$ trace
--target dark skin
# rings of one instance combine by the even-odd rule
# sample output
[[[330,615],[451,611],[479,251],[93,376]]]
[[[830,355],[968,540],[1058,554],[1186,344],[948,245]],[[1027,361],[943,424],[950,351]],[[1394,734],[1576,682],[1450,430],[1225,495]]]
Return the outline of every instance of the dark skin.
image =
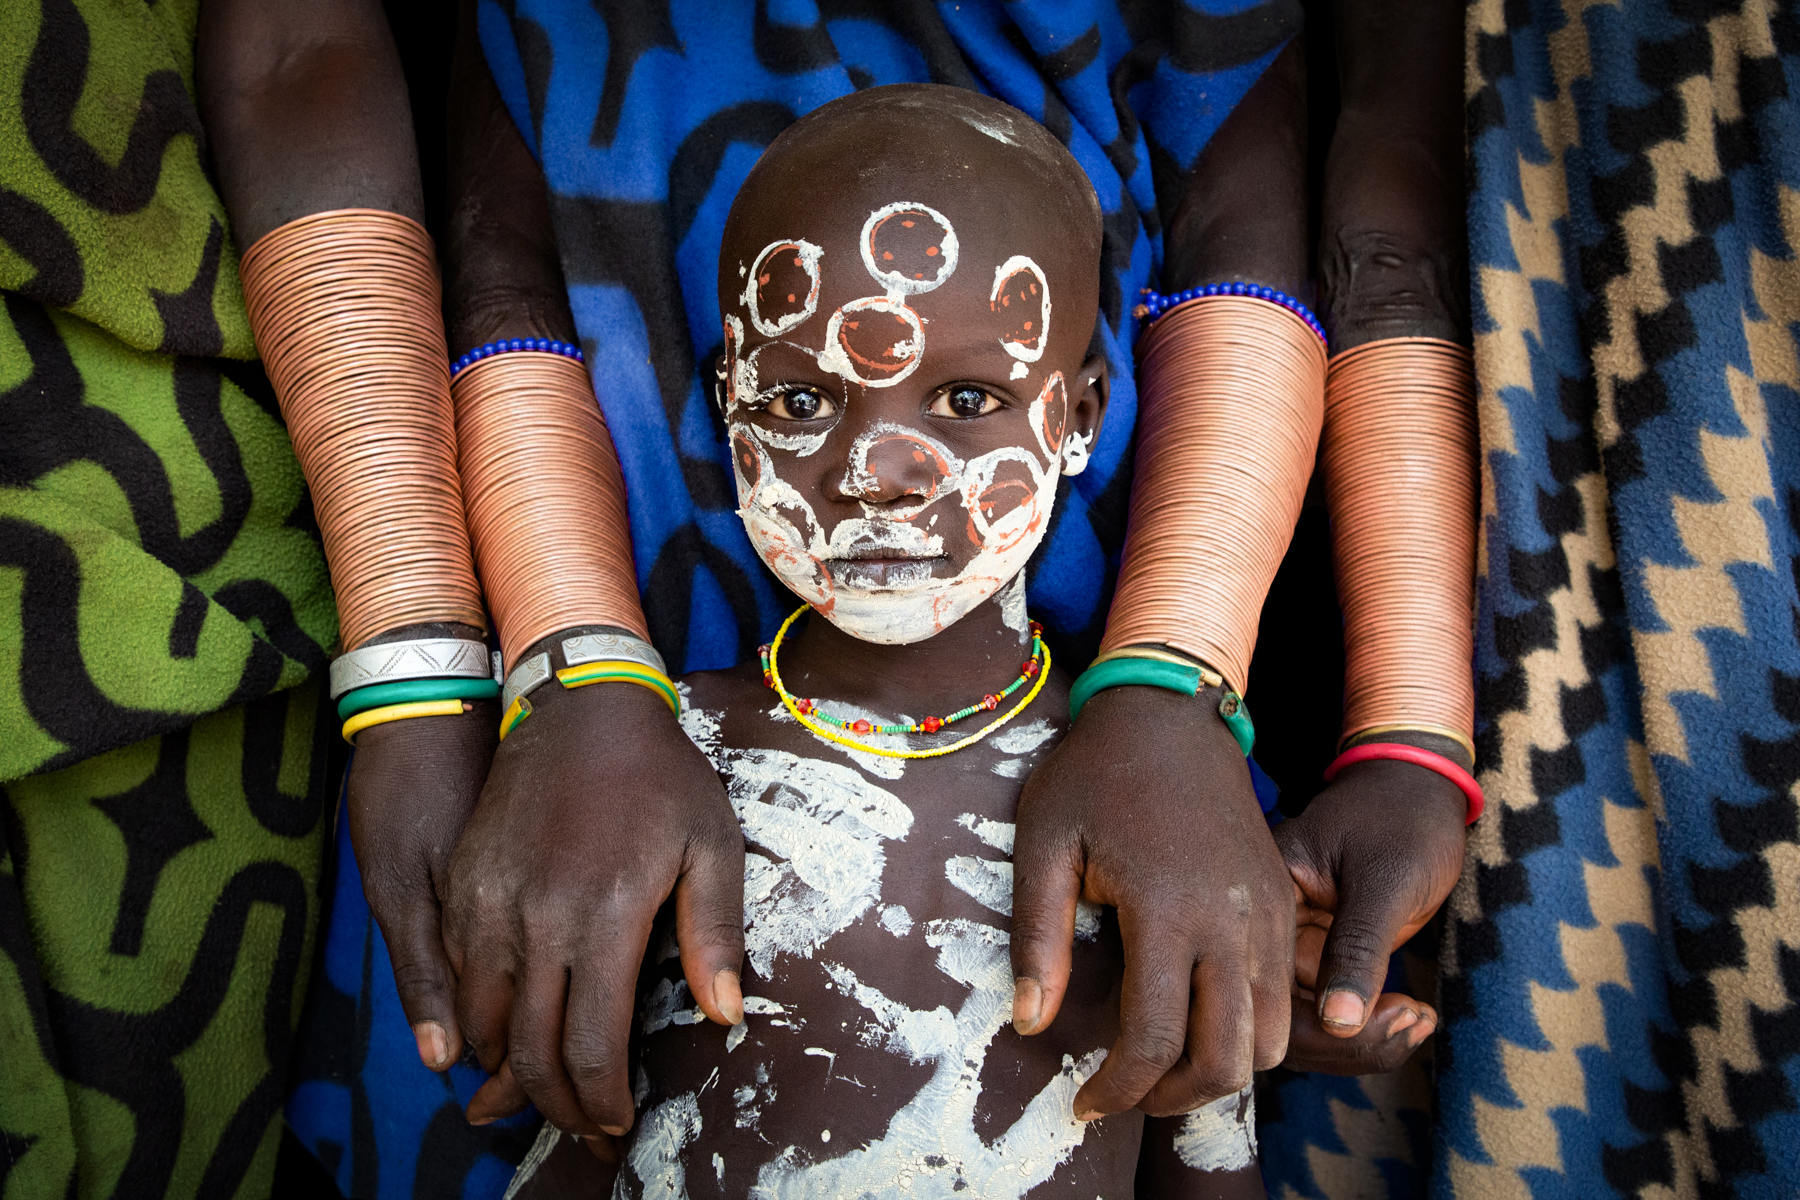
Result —
[[[1327,162],[1321,242],[1322,311],[1334,353],[1378,339],[1409,335],[1467,342],[1461,95],[1462,8],[1440,0],[1428,4],[1384,2],[1336,5],[1343,106]],[[1419,1044],[1436,1028],[1437,1013],[1420,1001],[1399,1002],[1379,994],[1390,954],[1428,922],[1460,876],[1465,838],[1466,799],[1449,781],[1423,767],[1391,760],[1348,766],[1302,816],[1279,827],[1275,834],[1300,894],[1298,997],[1309,1011],[1303,1022],[1297,1004],[1295,1049],[1289,1063],[1314,1069],[1392,1069],[1395,1043]],[[1472,768],[1469,752],[1454,740],[1422,732],[1389,732],[1367,739],[1415,745]]]
[[[1243,278],[1298,292],[1306,271],[1302,168],[1296,147],[1303,145],[1303,120],[1297,104],[1300,76],[1298,52],[1291,50],[1278,58],[1277,67],[1228,121],[1208,149],[1189,195],[1172,226],[1169,242],[1170,271],[1164,283],[1170,290],[1214,279]],[[1044,789],[1047,796],[1067,795],[1067,810],[1058,815],[1049,804],[1041,806],[1044,828],[1078,828],[1073,819],[1082,812],[1095,812],[1092,831],[1081,835],[1111,853],[1131,891],[1122,907],[1145,914],[1140,928],[1171,925],[1160,903],[1159,876],[1169,874],[1150,863],[1132,866],[1137,847],[1170,840],[1164,834],[1172,829],[1178,846],[1203,839],[1206,823],[1194,821],[1192,805],[1174,798],[1128,830],[1120,827],[1109,799],[1117,790],[1095,791],[1092,798],[1074,794],[1080,773],[1072,769],[1063,786]],[[1284,1022],[1292,1022],[1295,1041],[1289,1064],[1304,1069],[1356,1070],[1398,1062],[1412,1047],[1393,1021],[1368,1022],[1349,1040],[1326,1033],[1310,998],[1302,994],[1296,1002],[1261,995],[1272,990],[1264,983],[1251,1004],[1257,1015],[1249,1066],[1268,1066],[1281,1057]],[[1179,698],[1145,689],[1119,689],[1114,703],[1091,710],[1059,753],[1080,767],[1079,758],[1116,757],[1119,745],[1135,745],[1143,728],[1161,728],[1190,717],[1189,709],[1207,710],[1206,704],[1177,704]],[[1149,1000],[1157,1019],[1154,1029],[1144,1028],[1137,1044],[1157,1043],[1134,1074],[1149,1079],[1134,1099],[1142,1099],[1151,1084],[1167,1075],[1171,1085],[1155,1102],[1168,1111],[1177,1111],[1207,1097],[1196,1084],[1197,1072],[1183,1035],[1192,980],[1183,982],[1179,1001],[1171,985]],[[497,336],[549,335],[567,337],[569,332],[532,316],[515,313],[492,319],[480,334],[457,334],[457,343],[467,346]],[[542,280],[554,272],[554,256],[540,256],[535,265],[516,255],[508,260],[490,254],[493,278],[499,279],[509,274]],[[1327,857],[1291,868],[1296,874],[1329,872],[1336,882],[1362,871],[1362,859]],[[1247,819],[1225,826],[1251,844],[1245,859],[1256,863],[1264,879],[1274,876],[1269,863],[1261,861],[1269,836],[1262,832],[1260,845]],[[1043,925],[1041,961],[1054,962],[1062,920],[1060,899],[1047,909],[1051,918]],[[1173,921],[1175,939],[1195,942],[1202,919],[1184,907]],[[682,831],[671,831],[643,847],[653,857],[675,854]],[[541,189],[541,182],[521,142],[512,158],[520,174]],[[1257,221],[1262,232],[1254,239],[1224,237],[1235,219]],[[497,103],[492,110],[495,144],[517,136]],[[1244,1069],[1233,1059],[1230,1069],[1203,1081],[1216,1095],[1227,1078],[1242,1078]],[[1416,1024],[1424,1007],[1410,1001],[1396,1008],[1383,997],[1376,1014],[1410,1012]],[[1277,947],[1277,957],[1285,956],[1292,929],[1270,930],[1262,940]],[[1057,865],[1065,874],[1094,859],[1091,849],[1084,849],[1082,860],[1063,853]],[[1407,795],[1421,790],[1415,776],[1430,774],[1412,767],[1400,772]],[[519,176],[508,183],[498,171],[486,177],[502,188],[522,186]],[[1035,868],[1021,861],[1019,872],[1022,888],[1028,887]],[[1336,901],[1314,887],[1320,905],[1310,911],[1325,911]],[[1290,860],[1301,854],[1300,840],[1289,835]],[[1240,807],[1247,803],[1247,785],[1234,785]],[[1174,869],[1185,873],[1183,853],[1174,851]],[[1086,751],[1069,749],[1078,736],[1090,744]],[[1387,875],[1387,885],[1412,878],[1401,863],[1401,881]],[[1325,828],[1324,809],[1310,828]],[[1186,775],[1178,782],[1184,789],[1195,776]],[[1166,1058],[1163,1068],[1153,1076],[1150,1069]],[[1269,92],[1273,103],[1253,103]],[[1212,1056],[1209,1050],[1199,1049],[1201,1062]],[[1123,780],[1121,786],[1141,786],[1141,781]],[[1204,733],[1184,741],[1184,745],[1203,740]],[[1382,885],[1373,875],[1368,877],[1371,888]],[[535,244],[548,244],[548,237],[534,237]],[[1235,1045],[1226,1054],[1242,1057]],[[1087,792],[1091,774],[1078,790]],[[1422,785],[1428,792],[1434,785],[1426,779]],[[1265,156],[1258,147],[1274,148]],[[471,246],[471,258],[482,253]]]
[[[280,225],[312,213],[355,207],[383,209],[422,221],[423,204],[406,84],[385,18],[374,0],[325,0],[300,6],[265,0],[207,0],[202,7],[196,54],[196,84],[216,177],[240,249]],[[348,786],[349,820],[367,898],[389,947],[401,999],[426,1066],[446,1070],[462,1052],[454,1011],[455,985],[439,934],[439,900],[444,894],[450,852],[479,790],[496,741],[497,711],[492,703],[476,703],[460,717],[421,718],[376,726],[360,734]],[[484,638],[483,630],[455,624],[419,624],[385,631],[365,644],[431,637]]]

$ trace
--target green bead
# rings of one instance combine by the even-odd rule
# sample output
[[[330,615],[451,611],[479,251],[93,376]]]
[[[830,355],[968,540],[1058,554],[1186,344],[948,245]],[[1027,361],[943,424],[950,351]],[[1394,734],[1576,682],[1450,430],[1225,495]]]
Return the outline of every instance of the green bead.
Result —
[[[353,690],[339,699],[336,707],[341,722],[361,712],[394,704],[456,699],[476,701],[497,699],[501,686],[491,678],[452,678],[440,679],[406,680],[369,686]]]

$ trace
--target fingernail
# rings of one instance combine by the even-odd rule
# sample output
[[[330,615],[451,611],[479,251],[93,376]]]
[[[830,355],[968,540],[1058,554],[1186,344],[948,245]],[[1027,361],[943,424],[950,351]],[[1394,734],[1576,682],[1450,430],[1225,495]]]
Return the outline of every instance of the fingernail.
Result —
[[[434,1021],[424,1021],[414,1026],[415,1037],[421,1061],[431,1070],[439,1070],[445,1066],[448,1058],[448,1039],[441,1025]]]
[[[713,982],[713,994],[715,1004],[727,1019],[728,1024],[735,1026],[744,1022],[740,975],[728,969],[721,969],[715,974]]]
[[[470,1117],[467,1122],[472,1126],[484,1126],[492,1122],[497,1118],[489,1117]]]
[[[1418,1015],[1414,1010],[1407,1009],[1401,1011],[1390,1024],[1386,1032],[1386,1037],[1391,1037],[1413,1025],[1418,1021]]]
[[[1012,1010],[1012,1023],[1017,1033],[1028,1036],[1035,1031],[1041,1017],[1042,1001],[1041,989],[1037,981],[1029,977],[1016,978]]]
[[[1089,1122],[1100,1119],[1104,1114],[1097,1110],[1089,1110],[1084,1112],[1078,1112],[1075,1119],[1082,1122]]]
[[[1408,1046],[1416,1048],[1434,1032],[1435,1028],[1434,1024],[1421,1022],[1408,1034]]]
[[[1364,1015],[1364,1002],[1355,993],[1340,989],[1327,993],[1321,1006],[1320,1014],[1322,1022],[1327,1025],[1352,1028],[1361,1027]]]
[[[629,1126],[612,1126],[602,1125],[600,1127],[602,1131],[614,1137],[623,1137],[628,1130]]]

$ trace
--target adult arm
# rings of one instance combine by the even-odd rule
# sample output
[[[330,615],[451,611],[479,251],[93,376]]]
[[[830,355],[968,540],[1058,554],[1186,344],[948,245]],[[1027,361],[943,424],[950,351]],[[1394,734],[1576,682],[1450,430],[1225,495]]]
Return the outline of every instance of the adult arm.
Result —
[[[1074,1102],[1077,1115],[1102,1115],[1137,1106],[1154,1115],[1182,1112],[1243,1087],[1253,1071],[1280,1063],[1287,1043],[1294,938],[1293,891],[1251,788],[1243,753],[1216,712],[1220,693],[1208,687],[1195,699],[1150,686],[1104,689],[1089,702],[1063,742],[1027,783],[1018,814],[1012,942],[1016,987],[1013,1019],[1022,1033],[1039,1032],[1053,1021],[1069,976],[1073,913],[1077,897],[1116,906],[1125,950],[1120,1035],[1099,1072],[1084,1083]],[[1298,294],[1306,277],[1304,50],[1297,38],[1275,60],[1203,151],[1166,233],[1165,292],[1235,279]]]
[[[219,185],[240,249],[301,216],[348,208],[381,209],[420,221],[423,205],[407,90],[389,30],[376,0],[315,0],[300,5],[275,0],[205,0],[195,60],[199,100]],[[451,850],[478,793],[492,753],[498,714],[493,704],[477,704],[469,715],[396,721],[361,733],[349,780],[349,818],[365,893],[389,947],[400,997],[426,1066],[445,1070],[462,1051],[454,1009],[454,981],[440,936],[440,904]],[[435,621],[387,629],[366,640],[364,645],[427,637],[483,638],[481,628]]]
[[[1335,354],[1378,340],[1408,336],[1467,343],[1461,107],[1462,8],[1451,0],[1379,0],[1335,6],[1343,105],[1328,157],[1319,254],[1323,312]],[[1390,953],[1430,919],[1461,873],[1466,802],[1455,786],[1423,766],[1376,760],[1347,767],[1301,816],[1278,827],[1277,841],[1302,895],[1299,981],[1311,996],[1296,1005],[1295,1042],[1287,1064],[1298,1069],[1346,1069],[1384,1069],[1396,1063],[1435,1028],[1436,1015],[1427,1005],[1379,996]],[[1373,740],[1411,744],[1472,767],[1469,753],[1457,740],[1425,732],[1388,730]],[[1360,478],[1357,487],[1402,494],[1411,481],[1397,470]],[[1466,589],[1474,563],[1445,561],[1440,574],[1444,587]],[[1398,394],[1386,402],[1397,425],[1415,421]],[[1419,597],[1388,595],[1381,603],[1405,607]],[[1397,1025],[1404,1031],[1397,1039],[1381,1036]]]
[[[674,894],[682,960],[691,992],[710,1018],[728,1025],[741,1021],[743,841],[722,785],[661,699],[645,688],[615,681],[568,691],[551,682],[532,692],[533,713],[506,738],[452,863],[445,936],[460,973],[458,1008],[464,1032],[495,1079],[470,1103],[470,1119],[487,1120],[533,1102],[560,1129],[585,1136],[625,1131],[634,1118],[626,1061],[637,974],[657,909]],[[466,6],[452,89],[451,209],[446,249],[452,353],[507,337],[575,339],[541,172],[503,105],[473,36],[472,6]],[[559,668],[564,630],[508,656],[514,662],[545,651]]]

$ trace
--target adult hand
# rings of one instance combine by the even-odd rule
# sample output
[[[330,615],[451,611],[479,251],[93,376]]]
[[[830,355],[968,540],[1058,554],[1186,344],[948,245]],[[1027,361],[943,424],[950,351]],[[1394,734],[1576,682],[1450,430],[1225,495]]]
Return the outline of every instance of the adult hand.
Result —
[[[462,1041],[455,1015],[456,981],[445,952],[440,923],[451,853],[477,800],[497,743],[498,706],[483,701],[461,716],[420,718],[377,725],[360,732],[348,779],[348,820],[365,896],[387,944],[401,1005],[414,1032],[421,1060],[431,1070],[446,1070],[462,1053]]]
[[[1068,982],[1077,899],[1117,908],[1125,956],[1120,1035],[1101,1068],[1079,1089],[1073,1107],[1083,1120],[1136,1107],[1156,1116],[1178,1113],[1243,1087],[1253,1072],[1281,1062],[1287,1044],[1294,940],[1293,889],[1254,795],[1243,755],[1216,711],[1216,688],[1191,699],[1159,688],[1126,686],[1104,690],[1091,699],[1061,744],[1027,782],[1018,810],[1011,949],[1015,978],[1014,1024],[1022,1034],[1039,1033],[1053,1022]]]
[[[655,692],[615,681],[567,691],[552,682],[532,692],[533,713],[501,743],[479,802],[452,859],[445,940],[459,979],[457,1010],[463,1033],[492,1079],[469,1105],[471,1120],[492,1119],[530,1100],[560,1129],[586,1137],[626,1132],[634,1118],[627,1055],[637,976],[656,912],[673,891],[682,965],[690,991],[708,1018],[727,1026],[741,1022],[743,845],[739,828],[718,777]]]
[[[1458,788],[1436,773],[1410,763],[1376,760],[1348,766],[1300,817],[1280,824],[1274,835],[1293,878],[1298,906],[1296,1030],[1304,1029],[1287,1064],[1295,1068],[1346,1073],[1390,1068],[1435,1028],[1436,1014],[1425,1004],[1381,991],[1390,955],[1432,917],[1460,876],[1464,846],[1466,802]],[[1344,1050],[1333,1051],[1328,1039],[1344,1040]]]

